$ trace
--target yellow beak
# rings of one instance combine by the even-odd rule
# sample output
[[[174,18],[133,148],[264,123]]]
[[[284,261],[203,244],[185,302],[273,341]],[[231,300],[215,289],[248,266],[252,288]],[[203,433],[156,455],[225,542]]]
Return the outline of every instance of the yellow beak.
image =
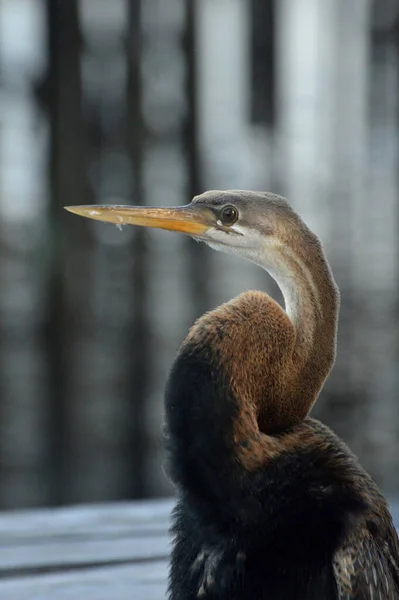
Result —
[[[216,225],[216,220],[215,216],[211,210],[205,207],[197,206],[191,204],[186,206],[166,208],[162,207],[155,208],[151,207],[141,207],[110,205],[99,205],[75,206],[65,207],[66,210],[81,216],[101,221],[113,223],[120,225],[132,225],[165,229],[193,235],[201,235]]]

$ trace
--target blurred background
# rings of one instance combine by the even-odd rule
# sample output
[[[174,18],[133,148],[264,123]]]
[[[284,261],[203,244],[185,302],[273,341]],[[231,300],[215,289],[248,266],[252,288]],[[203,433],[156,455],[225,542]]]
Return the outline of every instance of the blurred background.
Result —
[[[286,195],[324,243],[342,293],[338,363],[313,413],[343,437],[391,499],[399,496],[399,151],[399,4],[393,0],[2,0],[0,7],[0,508],[45,506],[170,495],[173,491],[162,470],[161,424],[164,382],[175,354],[192,321],[204,311],[248,288],[262,288],[281,300],[275,284],[260,269],[211,250],[175,233],[115,227],[82,219],[63,211],[64,205],[114,202],[155,205],[186,204],[194,195],[207,189],[243,188],[269,190]]]

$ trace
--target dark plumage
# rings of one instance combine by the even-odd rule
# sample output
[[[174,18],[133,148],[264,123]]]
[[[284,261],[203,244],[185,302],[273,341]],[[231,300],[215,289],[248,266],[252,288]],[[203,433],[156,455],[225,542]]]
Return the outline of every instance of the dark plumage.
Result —
[[[345,444],[326,427],[308,416],[335,361],[339,299],[339,293],[320,242],[284,199],[274,194],[242,191],[215,192],[197,196],[189,206],[170,209],[123,207],[73,207],[73,212],[101,220],[182,231],[218,250],[232,252],[258,264],[271,273],[282,289],[286,311],[263,292],[247,292],[201,317],[191,329],[176,358],[168,380],[165,398],[165,426],[169,473],[176,485],[178,498],[173,517],[174,542],[171,561],[169,600],[399,600],[399,544],[386,501],[371,478],[360,466]]]

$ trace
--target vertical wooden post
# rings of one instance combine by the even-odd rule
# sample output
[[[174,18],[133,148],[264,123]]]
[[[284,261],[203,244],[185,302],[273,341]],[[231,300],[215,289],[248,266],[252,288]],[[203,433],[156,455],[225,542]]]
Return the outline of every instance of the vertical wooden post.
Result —
[[[184,130],[184,147],[186,154],[188,176],[187,203],[196,195],[204,191],[202,180],[202,168],[199,147],[199,136],[198,132],[199,126],[197,78],[197,47],[196,24],[196,0],[186,0],[185,11],[185,33],[184,42],[186,73],[186,83],[187,113]],[[210,254],[204,246],[199,244],[193,244],[191,239],[186,241],[190,258],[190,264],[189,273],[192,304],[193,308],[191,318],[195,318],[210,308],[210,271],[211,267]]]
[[[251,51],[252,55],[251,66],[251,86],[252,90],[251,107],[251,121],[258,124],[260,123],[273,128],[275,121],[275,30],[274,24],[275,18],[275,0],[251,0],[252,22]]]
[[[80,42],[77,0],[47,0],[48,60],[47,96],[50,131],[49,164],[50,196],[48,215],[51,240],[49,250],[49,263],[46,320],[44,332],[48,369],[48,395],[49,475],[53,483],[51,504],[61,504],[67,497],[70,430],[68,403],[68,340],[70,333],[71,322],[67,304],[66,284],[67,252],[72,250],[72,244],[67,244],[67,221],[63,206],[84,201],[84,159],[82,138],[83,122],[81,99],[80,58]]]

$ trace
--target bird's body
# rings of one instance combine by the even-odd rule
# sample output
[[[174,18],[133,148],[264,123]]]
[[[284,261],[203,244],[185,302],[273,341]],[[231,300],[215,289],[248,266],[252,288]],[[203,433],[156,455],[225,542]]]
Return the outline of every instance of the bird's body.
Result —
[[[79,207],[73,211],[96,219],[173,229],[185,232],[219,250],[233,252],[265,268],[278,282],[285,298],[285,311],[264,292],[247,292],[206,314],[195,323],[180,350],[171,371],[165,395],[165,426],[170,475],[177,486],[178,499],[173,518],[174,543],[171,562],[169,600],[399,600],[399,543],[385,498],[345,445],[329,429],[308,415],[334,363],[339,309],[339,293],[320,242],[283,198],[267,193],[232,191],[206,193],[194,199],[190,206],[174,209],[148,209],[125,207]]]
[[[273,301],[258,292],[249,292],[199,319],[184,344],[174,364],[167,387],[165,412],[171,476],[180,492],[174,518],[175,543],[172,555],[170,600],[218,599],[241,600],[314,600],[318,599],[351,600],[396,600],[399,596],[399,546],[387,505],[377,487],[342,441],[318,421],[307,418],[271,436],[258,430],[259,415],[251,415],[241,393],[234,390],[231,357],[235,355],[243,376],[253,375],[257,385],[260,374],[249,365],[251,354],[267,357],[272,324],[263,312]],[[267,367],[265,363],[265,388],[259,392],[268,399]],[[279,365],[284,364],[283,351],[273,356]],[[248,340],[250,314],[253,338]],[[247,333],[245,341],[240,336],[241,326]],[[273,321],[284,327],[285,319]],[[279,345],[270,340],[270,350]]]

